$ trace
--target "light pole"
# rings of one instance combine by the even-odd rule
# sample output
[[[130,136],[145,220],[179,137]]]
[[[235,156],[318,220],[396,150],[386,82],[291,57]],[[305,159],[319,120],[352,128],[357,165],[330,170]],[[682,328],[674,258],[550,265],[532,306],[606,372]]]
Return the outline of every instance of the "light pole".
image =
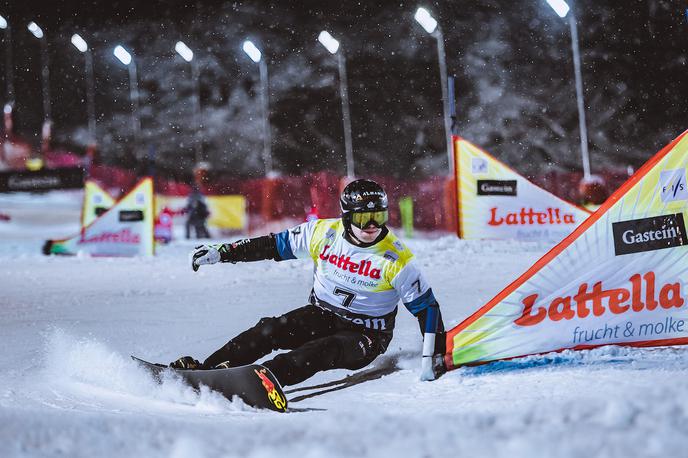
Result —
[[[95,98],[95,85],[93,65],[92,53],[85,40],[78,34],[74,34],[71,38],[71,42],[80,52],[84,54],[85,60],[85,77],[87,88],[87,109],[89,137],[89,146],[95,147],[96,143],[96,131]]]
[[[343,49],[340,49],[339,42],[326,31],[322,31],[318,37],[318,41],[332,54],[336,54],[337,58],[339,75],[340,96],[342,108],[342,113],[344,134],[345,148],[346,166],[347,176],[352,179],[355,176],[354,169],[354,162],[352,146],[351,124],[349,106],[348,90],[346,70],[346,60]]]
[[[436,39],[437,45],[443,105],[443,112],[445,133],[447,157],[450,175],[453,175],[453,171],[454,167],[452,151],[451,130],[451,124],[448,94],[448,89],[446,63],[446,56],[443,35],[438,23],[425,8],[419,7],[414,16],[415,20],[432,36]]]
[[[6,100],[3,109],[4,139],[2,151],[0,151],[0,165],[8,155],[11,148],[10,142],[10,138],[12,131],[12,113],[14,102],[13,69],[12,54],[11,27],[7,19],[0,15],[0,26],[5,32],[5,55],[6,77]]]
[[[591,172],[588,147],[588,142],[585,112],[583,88],[577,26],[575,16],[567,3],[563,0],[546,0],[548,4],[552,7],[559,17],[564,18],[571,10],[571,14],[568,17],[571,33],[572,47],[574,66],[575,81],[579,122],[582,162],[584,174],[584,180],[588,180],[591,176]]]
[[[136,64],[131,55],[125,48],[120,45],[118,45],[114,48],[113,53],[122,64],[128,67],[129,75],[130,97],[130,102],[132,109],[132,126],[134,134],[134,149],[137,150],[137,143],[140,137],[141,125],[139,113],[139,97],[137,71]]]
[[[42,151],[44,152],[48,150],[51,133],[51,106],[49,82],[49,61],[47,45],[47,41],[44,37],[44,33],[38,24],[32,21],[27,26],[28,30],[39,40],[41,48],[42,78],[42,91],[44,118],[42,133]]]
[[[259,64],[259,68],[261,84],[261,94],[263,118],[263,158],[265,166],[265,170],[266,176],[273,176],[271,149],[271,139],[269,119],[268,84],[268,75],[267,66],[265,59],[261,59],[262,55],[260,50],[250,41],[246,40],[243,44],[242,49],[252,61]]]
[[[5,39],[5,54],[6,76],[6,91],[7,97],[6,104],[13,104],[14,98],[13,70],[12,53],[11,27],[7,19],[0,15],[0,29],[4,29]]]
[[[202,152],[202,139],[199,135],[202,128],[202,124],[200,100],[200,74],[198,65],[196,60],[193,59],[194,55],[193,51],[182,41],[178,41],[175,45],[175,51],[187,62],[191,63],[192,75],[192,80],[194,95],[194,111],[196,119],[196,126],[194,126],[195,156],[195,161],[197,165],[201,160]]]

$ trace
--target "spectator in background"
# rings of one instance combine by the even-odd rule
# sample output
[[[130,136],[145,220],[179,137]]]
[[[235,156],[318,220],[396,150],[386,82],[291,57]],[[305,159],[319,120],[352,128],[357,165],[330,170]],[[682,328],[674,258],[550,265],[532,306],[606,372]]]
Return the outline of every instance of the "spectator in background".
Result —
[[[154,226],[154,236],[156,241],[162,243],[166,244],[171,242],[173,237],[173,220],[174,212],[169,207],[165,206],[157,217]]]
[[[186,230],[186,238],[191,239],[191,230],[195,230],[195,235],[197,239],[206,238],[210,238],[206,225],[206,221],[209,215],[209,211],[202,195],[198,188],[194,188],[190,194],[184,211],[187,213]]]
[[[319,219],[319,215],[316,204],[312,204],[309,211],[307,212],[305,220],[307,222],[313,221]]]

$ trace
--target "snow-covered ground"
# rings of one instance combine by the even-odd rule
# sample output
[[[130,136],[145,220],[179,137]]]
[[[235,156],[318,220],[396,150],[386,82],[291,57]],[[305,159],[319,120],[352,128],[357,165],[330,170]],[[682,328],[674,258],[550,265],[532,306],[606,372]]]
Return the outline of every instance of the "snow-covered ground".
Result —
[[[257,411],[207,391],[197,393],[172,379],[159,386],[128,358],[130,354],[165,363],[187,353],[201,359],[263,316],[278,315],[306,302],[311,280],[311,265],[301,261],[212,266],[193,273],[187,258],[193,243],[179,241],[161,248],[156,258],[120,259],[41,256],[42,240],[69,235],[78,228],[79,194],[0,196],[0,212],[12,215],[12,222],[0,221],[0,440],[3,456],[287,457],[354,456],[685,456],[688,431],[688,348],[645,349],[605,348],[592,351],[534,357],[453,371],[434,382],[419,382],[420,338],[416,320],[401,308],[394,339],[387,353],[373,363],[373,368],[395,358],[403,369],[381,378],[290,404],[304,411],[285,414]],[[544,244],[505,242],[467,242],[451,237],[409,240],[440,302],[447,326],[455,325],[504,287],[548,249]],[[345,377],[347,370],[317,374],[302,387]]]

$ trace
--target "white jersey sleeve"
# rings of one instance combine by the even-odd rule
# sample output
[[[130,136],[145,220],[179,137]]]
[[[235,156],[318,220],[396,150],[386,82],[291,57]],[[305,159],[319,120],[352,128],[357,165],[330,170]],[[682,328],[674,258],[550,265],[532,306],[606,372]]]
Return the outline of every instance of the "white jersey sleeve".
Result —
[[[317,220],[303,223],[288,230],[283,231],[275,235],[276,244],[281,260],[307,258],[311,257],[310,248],[311,241]]]
[[[415,261],[411,259],[394,278],[391,283],[394,288],[397,292],[402,302],[409,311],[415,315],[436,302],[436,300],[428,283],[422,274]]]

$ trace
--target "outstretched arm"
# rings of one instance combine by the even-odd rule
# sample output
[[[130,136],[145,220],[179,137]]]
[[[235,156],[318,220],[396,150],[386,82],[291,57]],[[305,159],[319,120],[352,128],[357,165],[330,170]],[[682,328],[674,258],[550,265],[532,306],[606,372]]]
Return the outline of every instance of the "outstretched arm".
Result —
[[[202,264],[214,264],[218,262],[230,262],[230,263],[255,261],[271,259],[279,261],[281,258],[278,252],[274,234],[253,238],[239,240],[231,243],[227,243],[211,245],[203,245],[196,248],[192,255],[192,268],[196,272]]]
[[[230,243],[200,246],[192,253],[192,267],[196,272],[200,265],[221,262],[245,262],[272,259],[278,261],[310,256],[309,248],[311,235],[316,225],[322,222],[327,223],[328,220],[318,220],[301,224],[291,229],[275,234],[255,238],[245,239]]]
[[[192,267],[196,272],[200,265],[221,262],[246,262],[270,259],[278,261],[300,258],[306,258],[310,256],[309,248],[311,236],[316,226],[320,223],[327,223],[328,219],[303,223],[293,228],[278,233],[260,237],[240,240],[232,243],[199,246],[192,254]]]
[[[421,380],[433,380],[444,372],[442,361],[445,350],[445,331],[438,303],[429,285],[422,275],[415,262],[411,261],[399,271],[393,281],[394,286],[397,290],[405,306],[418,320],[423,341]]]

